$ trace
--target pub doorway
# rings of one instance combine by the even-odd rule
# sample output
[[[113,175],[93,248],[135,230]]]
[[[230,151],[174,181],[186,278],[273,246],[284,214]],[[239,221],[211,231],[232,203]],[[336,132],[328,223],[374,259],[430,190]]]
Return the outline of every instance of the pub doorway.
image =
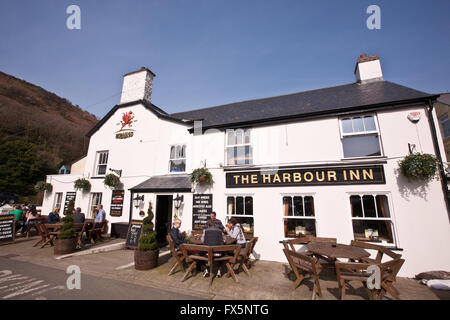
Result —
[[[167,244],[166,238],[170,230],[172,223],[172,211],[173,195],[157,195],[156,204],[156,211],[155,224],[156,238],[158,242],[159,246],[163,246]]]

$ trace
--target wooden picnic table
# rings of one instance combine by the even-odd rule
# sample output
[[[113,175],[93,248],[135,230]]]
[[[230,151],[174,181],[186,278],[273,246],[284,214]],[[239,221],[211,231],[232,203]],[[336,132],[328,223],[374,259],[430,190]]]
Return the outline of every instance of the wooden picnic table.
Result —
[[[188,243],[191,244],[199,245],[203,245],[203,242],[200,237],[200,239],[195,239],[194,237],[190,237]],[[224,245],[225,244],[227,245],[235,243],[235,240],[228,236],[224,235],[223,236]]]
[[[363,249],[359,247],[348,245],[336,243],[336,244],[328,242],[311,242],[306,245],[309,251],[320,256],[324,256],[331,259],[344,258],[355,260],[359,260],[362,258],[370,257],[370,253]]]

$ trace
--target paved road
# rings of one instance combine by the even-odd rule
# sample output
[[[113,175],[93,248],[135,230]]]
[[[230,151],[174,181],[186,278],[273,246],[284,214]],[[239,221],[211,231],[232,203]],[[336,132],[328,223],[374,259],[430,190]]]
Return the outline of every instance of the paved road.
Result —
[[[62,270],[37,265],[33,264],[0,257],[0,300],[10,299],[19,300],[75,300],[84,299],[89,300],[98,299],[115,300],[119,299],[124,300],[159,300],[163,299],[172,300],[198,300],[198,297],[189,296],[144,286],[135,285],[130,283],[87,275],[83,275],[81,269],[81,289],[75,289],[69,290],[67,287],[67,280],[71,275]]]

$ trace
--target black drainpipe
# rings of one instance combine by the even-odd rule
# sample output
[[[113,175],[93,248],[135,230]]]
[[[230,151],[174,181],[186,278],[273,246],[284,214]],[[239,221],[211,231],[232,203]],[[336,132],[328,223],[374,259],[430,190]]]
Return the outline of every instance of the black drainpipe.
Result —
[[[439,146],[436,129],[434,121],[433,112],[433,104],[430,98],[427,103],[428,103],[428,118],[430,126],[432,133],[433,142],[436,155],[439,162],[438,168],[440,173],[440,177],[442,189],[447,207],[447,213],[450,221],[450,204],[448,195],[447,178],[444,170],[443,163]]]

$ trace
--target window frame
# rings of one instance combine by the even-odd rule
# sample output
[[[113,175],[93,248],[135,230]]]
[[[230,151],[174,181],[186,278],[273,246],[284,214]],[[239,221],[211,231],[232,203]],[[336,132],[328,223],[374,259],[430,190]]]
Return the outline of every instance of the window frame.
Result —
[[[186,153],[187,149],[187,145],[185,144],[173,144],[169,146],[169,156],[168,167],[168,171],[170,174],[185,173],[186,173],[187,167],[187,157]],[[184,160],[184,171],[171,171],[171,161],[175,161],[176,160]],[[184,147],[184,158],[176,158],[177,154],[176,153],[176,149],[177,147],[181,147],[183,149]],[[172,158],[172,148],[175,148],[175,158]]]
[[[315,220],[314,224],[316,236],[317,236],[318,232],[317,216],[316,211],[316,200],[317,196],[316,193],[281,193],[281,210],[282,215],[281,219],[283,228],[284,228],[284,220],[287,219],[293,219],[304,220],[306,219],[311,220]],[[304,204],[304,198],[307,197],[311,197],[313,198],[314,208],[314,215],[312,216],[305,216],[307,215],[299,216],[284,216],[284,197],[291,197],[292,199],[292,207],[294,210],[294,197],[302,197],[302,201],[303,209],[303,211],[305,207]],[[283,238],[286,239],[296,239],[291,237],[286,237],[286,236],[283,230]]]
[[[381,133],[379,128],[378,117],[376,113],[367,113],[363,114],[345,116],[338,117],[339,124],[340,138],[342,146],[342,154],[344,160],[350,159],[371,158],[375,158],[384,157],[384,151],[382,142]],[[343,138],[356,137],[370,136],[372,135],[378,136],[377,137],[380,150],[380,155],[372,156],[365,156],[345,157],[344,151]],[[348,119],[352,119],[352,129],[353,127],[353,118],[359,118],[363,119],[371,116],[374,118],[375,130],[348,133],[344,133],[343,124],[343,120]],[[364,121],[363,121],[363,125],[365,128]]]
[[[90,192],[89,206],[88,209],[89,210],[87,214],[89,218],[95,218],[94,214],[93,213],[93,205],[94,195],[96,194],[100,194],[100,202],[94,205],[97,206],[98,204],[102,204],[103,196],[103,192]]]
[[[253,233],[255,233],[255,215],[254,210],[255,196],[254,194],[236,193],[232,193],[228,194],[225,194],[225,199],[226,213],[225,218],[226,216],[226,222],[233,217],[242,218],[252,218],[253,220]],[[236,212],[236,198],[239,197],[243,197],[244,199],[243,206],[244,214],[229,214],[228,211],[228,198],[230,197],[234,197],[234,208]],[[245,215],[245,198],[247,197],[251,197],[252,199],[252,215]]]
[[[438,118],[439,125],[441,132],[442,135],[444,139],[446,139],[450,138],[450,135],[447,136],[446,133],[445,127],[445,123],[449,123],[450,126],[450,118],[447,112],[439,117]],[[446,119],[443,119],[444,118]]]
[[[96,178],[97,177],[102,177],[106,176],[108,167],[109,157],[109,150],[102,150],[96,152],[96,156],[94,170]],[[107,154],[107,158],[106,163],[102,164],[99,163],[100,158],[101,154],[105,154],[105,153]],[[99,174],[99,165],[106,166],[104,174]]]
[[[63,208],[61,208],[63,196],[65,194],[62,192],[56,192],[55,194],[53,206],[52,211],[53,209],[54,208],[59,207],[60,209],[60,213]],[[59,194],[60,196],[61,194],[61,197],[59,205],[58,204],[57,199]]]
[[[239,128],[237,129],[226,129],[225,132],[225,148],[224,153],[225,157],[224,162],[227,166],[249,166],[254,164],[254,154],[253,145],[252,128]],[[251,154],[251,158],[249,158],[249,162],[247,165],[246,163],[242,164],[231,164],[229,163],[228,154],[228,150],[234,148],[241,148],[249,147],[249,149]],[[234,136],[236,139],[237,135],[236,133],[237,133],[238,131],[242,131],[242,137],[243,139],[241,144],[230,144],[229,141],[229,134],[230,132],[234,132]],[[249,141],[247,144],[245,141],[246,132],[249,132]]]
[[[353,228],[353,221],[355,220],[368,221],[372,220],[381,221],[390,221],[391,223],[392,235],[393,241],[392,243],[386,242],[388,243],[369,241],[363,241],[365,242],[384,246],[397,248],[400,246],[398,237],[397,236],[397,231],[396,227],[397,223],[395,219],[395,215],[392,197],[390,192],[382,191],[367,191],[363,192],[347,192],[348,207],[348,211],[351,218],[351,229],[353,240],[355,240],[355,234]],[[376,196],[386,196],[389,208],[390,218],[378,218],[378,209],[376,203]],[[364,211],[363,196],[374,196],[376,217],[365,217]],[[352,210],[350,198],[352,196],[361,196],[361,205],[362,209],[363,217],[352,217]]]

